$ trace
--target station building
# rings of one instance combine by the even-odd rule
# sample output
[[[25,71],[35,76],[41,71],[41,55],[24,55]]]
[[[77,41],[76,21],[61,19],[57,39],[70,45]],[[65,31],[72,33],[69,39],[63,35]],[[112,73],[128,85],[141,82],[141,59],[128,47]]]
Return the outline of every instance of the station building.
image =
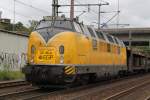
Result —
[[[122,40],[127,44],[129,44],[129,41],[132,40],[132,43],[135,47],[136,45],[139,46],[150,46],[150,28],[121,28],[117,29],[103,29],[102,31],[106,32],[118,37]]]
[[[142,48],[147,48],[147,49],[150,53],[150,28],[120,28],[116,29],[102,29],[102,31],[106,32],[113,35],[114,36],[118,37],[119,39],[123,40],[126,45],[129,46],[130,43],[132,47],[133,46],[134,46]]]

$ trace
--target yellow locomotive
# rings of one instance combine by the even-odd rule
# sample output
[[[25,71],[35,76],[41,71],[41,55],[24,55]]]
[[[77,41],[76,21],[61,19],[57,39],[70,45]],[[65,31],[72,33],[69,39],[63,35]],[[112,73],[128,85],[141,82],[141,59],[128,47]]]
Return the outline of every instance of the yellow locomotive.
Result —
[[[66,18],[64,16],[60,17],[55,18],[51,17],[46,17],[40,21],[35,30],[35,31],[30,34],[28,46],[28,64],[23,68],[23,72],[25,73],[27,81],[28,81],[36,85],[63,85],[73,83],[80,81],[87,82],[99,78],[107,76],[117,75],[117,74],[127,70],[127,59],[126,48],[123,42],[116,37],[110,35],[94,29],[92,26],[88,26],[78,22],[76,19],[72,20]]]

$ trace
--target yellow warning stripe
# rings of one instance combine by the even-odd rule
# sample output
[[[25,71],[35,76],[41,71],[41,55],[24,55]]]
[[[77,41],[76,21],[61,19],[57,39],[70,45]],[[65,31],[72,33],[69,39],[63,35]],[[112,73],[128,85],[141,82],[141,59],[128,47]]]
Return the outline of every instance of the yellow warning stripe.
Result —
[[[70,69],[65,70],[65,73],[67,73],[73,70],[74,70],[74,68],[70,68]]]
[[[72,70],[72,71],[65,73],[69,75],[71,74],[75,74],[75,69]]]
[[[75,74],[76,69],[74,69],[76,68],[72,66],[69,66],[65,67],[65,72],[67,75],[71,74]]]
[[[70,69],[68,68],[73,68],[71,66],[67,66],[66,68],[65,66],[65,70]]]

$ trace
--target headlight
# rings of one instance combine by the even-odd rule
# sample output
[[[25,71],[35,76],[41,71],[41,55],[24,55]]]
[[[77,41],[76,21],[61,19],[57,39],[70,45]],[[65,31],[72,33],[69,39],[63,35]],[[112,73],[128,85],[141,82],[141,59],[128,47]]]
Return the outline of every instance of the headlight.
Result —
[[[59,48],[60,58],[60,63],[63,64],[64,62],[64,54],[63,56],[64,52],[64,46],[62,44]]]
[[[34,45],[32,45],[31,48],[31,58],[30,62],[33,63],[34,61],[34,57],[35,51],[36,49]]]
[[[59,48],[59,52],[60,54],[64,54],[64,46],[62,44]]]
[[[64,62],[64,56],[62,54],[60,57],[60,64],[63,64]]]
[[[34,54],[36,49],[34,45],[32,45],[31,48],[31,54]]]

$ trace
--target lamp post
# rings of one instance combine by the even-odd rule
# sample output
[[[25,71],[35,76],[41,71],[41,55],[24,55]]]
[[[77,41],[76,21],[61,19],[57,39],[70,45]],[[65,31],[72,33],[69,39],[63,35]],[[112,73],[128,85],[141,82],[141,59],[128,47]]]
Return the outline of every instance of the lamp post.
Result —
[[[129,70],[131,71],[133,69],[131,69],[133,66],[132,67],[133,63],[133,56],[132,43],[132,32],[133,31],[129,30],[129,45],[130,51],[129,64]]]

